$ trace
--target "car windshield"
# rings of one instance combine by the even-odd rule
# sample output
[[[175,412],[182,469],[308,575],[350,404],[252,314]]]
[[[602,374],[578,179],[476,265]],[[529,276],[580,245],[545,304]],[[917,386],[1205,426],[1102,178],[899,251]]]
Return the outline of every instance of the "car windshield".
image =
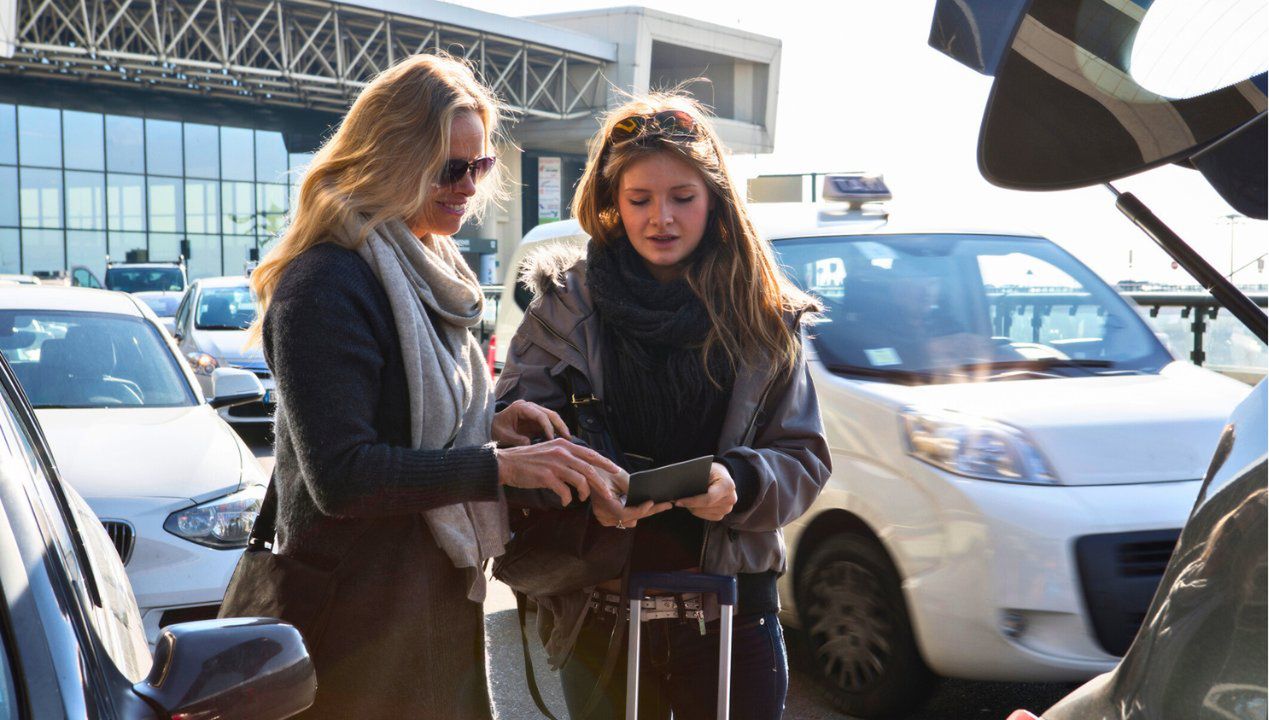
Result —
[[[38,408],[173,407],[195,405],[196,399],[169,346],[163,340],[154,326],[140,318],[102,313],[31,310],[2,310],[0,314],[0,349],[18,377],[33,406]]]
[[[1067,253],[1045,239],[1007,236],[930,234],[846,236],[786,240],[775,243],[781,262],[796,285],[818,296],[825,305],[825,322],[813,328],[813,345],[825,364],[836,373],[900,381],[943,382],[1036,375],[1065,376],[1156,371],[1173,359],[1132,309],[1118,294]]]
[[[149,267],[145,268],[129,267],[111,267],[106,270],[105,284],[108,289],[126,292],[165,291],[180,291],[184,289],[184,280],[180,268],[174,266],[170,267]]]
[[[247,286],[240,287],[205,288],[200,295],[195,319],[195,329],[208,330],[243,330],[248,328],[256,319],[256,302]]]

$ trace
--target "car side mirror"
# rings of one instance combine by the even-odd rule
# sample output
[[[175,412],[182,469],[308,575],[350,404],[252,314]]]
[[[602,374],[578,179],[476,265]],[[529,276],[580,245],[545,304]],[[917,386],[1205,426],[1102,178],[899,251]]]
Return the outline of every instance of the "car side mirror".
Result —
[[[236,618],[183,623],[164,627],[156,644],[153,668],[148,677],[133,686],[133,691],[160,710],[164,717],[213,717],[223,720],[280,720],[297,714],[313,704],[316,692],[316,674],[300,633],[293,626],[271,618]]]
[[[219,368],[213,371],[211,378],[212,392],[207,402],[213,407],[217,409],[250,403],[264,401],[264,388],[258,379],[252,372],[236,368]]]

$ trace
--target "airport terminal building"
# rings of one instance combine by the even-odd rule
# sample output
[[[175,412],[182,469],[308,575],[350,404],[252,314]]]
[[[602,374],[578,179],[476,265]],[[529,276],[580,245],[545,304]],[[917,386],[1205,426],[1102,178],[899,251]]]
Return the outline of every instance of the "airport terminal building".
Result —
[[[150,260],[176,260],[187,241],[190,277],[241,273],[253,249],[266,250],[284,225],[296,182],[317,147],[370,77],[408,54],[438,50],[466,58],[509,107],[511,144],[496,150],[517,183],[510,203],[459,232],[458,240],[484,282],[500,282],[516,242],[530,227],[566,217],[599,114],[621,102],[622,93],[674,86],[701,77],[687,87],[716,113],[723,140],[738,154],[772,151],[781,48],[776,39],[666,13],[629,7],[523,18],[506,17],[430,0],[371,0],[337,3],[320,0],[0,0],[0,273],[56,275],[81,265],[102,277],[107,257],[122,261],[130,251],[144,251]]]

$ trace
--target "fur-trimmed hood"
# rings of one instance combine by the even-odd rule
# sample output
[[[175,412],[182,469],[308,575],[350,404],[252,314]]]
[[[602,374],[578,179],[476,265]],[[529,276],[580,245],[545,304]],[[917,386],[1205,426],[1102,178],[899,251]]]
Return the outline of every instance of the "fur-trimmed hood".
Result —
[[[586,258],[587,244],[573,240],[558,239],[545,241],[527,253],[519,269],[518,280],[531,290],[536,300],[557,288],[566,287],[565,276],[568,271]]]

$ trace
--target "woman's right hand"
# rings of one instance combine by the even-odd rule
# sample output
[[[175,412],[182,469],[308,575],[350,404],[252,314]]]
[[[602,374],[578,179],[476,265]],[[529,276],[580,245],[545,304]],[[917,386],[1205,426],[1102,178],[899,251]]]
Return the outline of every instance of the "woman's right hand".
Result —
[[[574,489],[581,501],[598,499],[617,503],[612,488],[615,478],[624,476],[624,471],[608,459],[591,449],[561,438],[531,445],[495,449],[498,465],[499,484],[524,489],[545,489],[555,493],[563,506],[569,505]]]
[[[673,503],[655,503],[649,500],[638,506],[632,507],[625,506],[620,498],[595,495],[591,501],[592,512],[600,524],[609,527],[618,527],[622,529],[629,529],[634,528],[639,520],[671,508]]]

